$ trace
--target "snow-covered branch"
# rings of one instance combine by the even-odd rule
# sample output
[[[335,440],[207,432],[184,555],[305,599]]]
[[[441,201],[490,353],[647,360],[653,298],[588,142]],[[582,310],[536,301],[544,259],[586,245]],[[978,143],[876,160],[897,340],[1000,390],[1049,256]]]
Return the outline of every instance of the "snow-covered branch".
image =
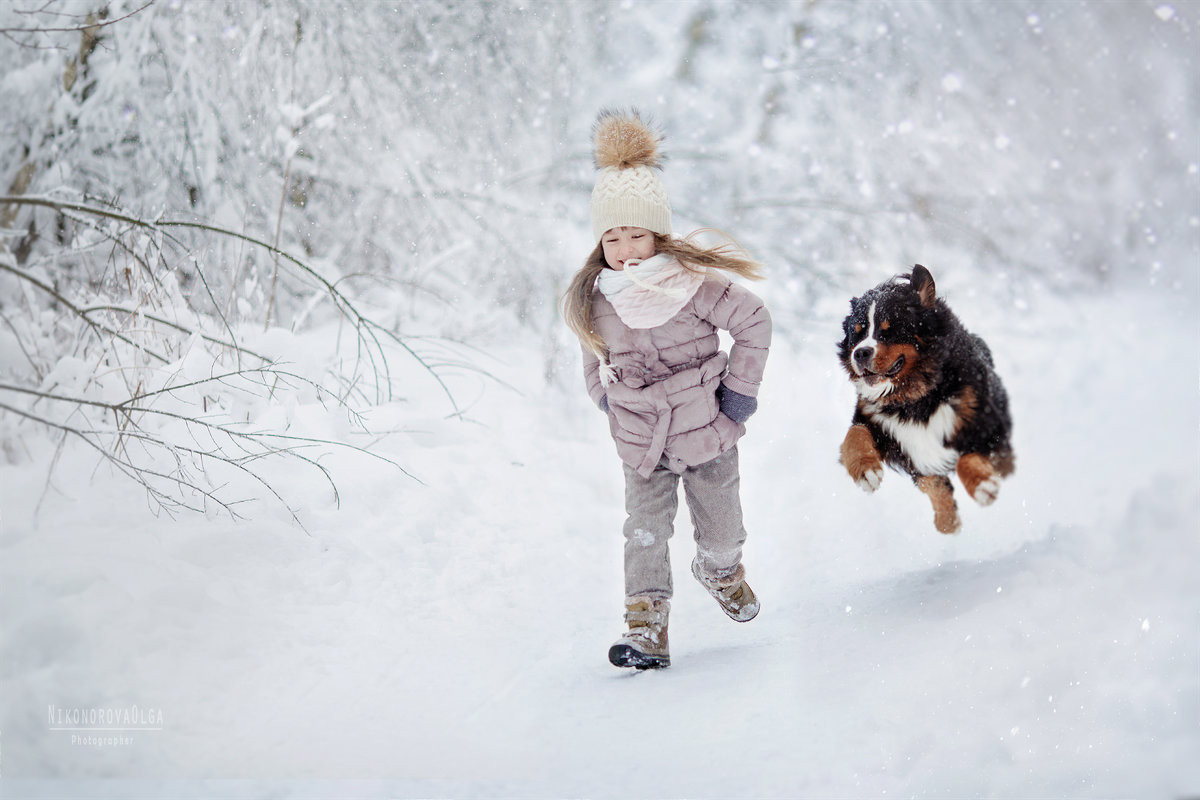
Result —
[[[440,370],[470,368],[469,364],[432,361],[405,338],[369,316],[352,296],[300,259],[250,235],[200,221],[141,217],[116,205],[36,196],[3,196],[0,205],[41,208],[58,214],[64,244],[60,251],[19,265],[13,254],[0,251],[0,278],[25,307],[25,314],[4,314],[5,326],[30,364],[23,380],[0,380],[0,392],[9,396],[0,409],[21,421],[86,444],[115,469],[143,486],[157,511],[221,509],[235,516],[247,488],[230,479],[231,470],[287,506],[294,519],[300,520],[285,494],[257,464],[266,460],[291,460],[316,470],[326,481],[335,504],[339,498],[333,475],[315,458],[304,453],[314,448],[368,451],[333,439],[302,435],[255,425],[238,410],[301,395],[329,410],[336,410],[358,428],[370,433],[357,404],[391,399],[395,388],[392,361],[403,352],[442,389],[455,414],[461,412]],[[249,322],[228,321],[220,313],[221,304],[208,287],[203,255],[179,235],[182,230],[201,233],[200,244],[227,237],[267,252],[312,287],[322,292],[354,333],[349,366],[329,369],[330,390],[319,377],[305,376],[252,343],[264,335]],[[181,293],[180,265],[189,267],[206,302],[197,306]],[[415,477],[392,459],[375,456],[408,477]]]

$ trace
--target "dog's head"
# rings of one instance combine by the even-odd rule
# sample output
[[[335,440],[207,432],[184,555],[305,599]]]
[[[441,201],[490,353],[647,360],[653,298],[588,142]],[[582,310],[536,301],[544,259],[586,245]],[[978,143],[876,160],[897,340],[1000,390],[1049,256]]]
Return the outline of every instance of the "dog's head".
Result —
[[[894,277],[851,301],[851,309],[843,323],[844,337],[839,345],[840,360],[860,396],[866,400],[893,403],[911,402],[925,395],[932,388],[937,371],[934,361],[936,340],[945,326],[945,304],[937,298],[933,276],[924,266],[916,265],[911,273]]]

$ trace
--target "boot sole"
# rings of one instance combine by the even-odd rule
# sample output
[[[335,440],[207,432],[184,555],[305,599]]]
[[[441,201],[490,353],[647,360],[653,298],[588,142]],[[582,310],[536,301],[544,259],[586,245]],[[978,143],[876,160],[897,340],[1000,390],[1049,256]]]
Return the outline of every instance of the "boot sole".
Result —
[[[628,645],[618,644],[612,646],[609,651],[608,656],[610,663],[618,667],[629,667],[640,670],[670,667],[670,656],[656,656],[644,653]]]

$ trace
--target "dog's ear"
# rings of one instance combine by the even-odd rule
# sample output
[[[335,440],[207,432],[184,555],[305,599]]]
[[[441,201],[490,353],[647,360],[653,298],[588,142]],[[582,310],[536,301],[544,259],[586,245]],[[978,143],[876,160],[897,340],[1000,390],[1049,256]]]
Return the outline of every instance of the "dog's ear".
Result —
[[[913,269],[911,283],[912,288],[917,292],[923,307],[932,308],[936,302],[936,286],[932,275],[928,269],[918,263]]]

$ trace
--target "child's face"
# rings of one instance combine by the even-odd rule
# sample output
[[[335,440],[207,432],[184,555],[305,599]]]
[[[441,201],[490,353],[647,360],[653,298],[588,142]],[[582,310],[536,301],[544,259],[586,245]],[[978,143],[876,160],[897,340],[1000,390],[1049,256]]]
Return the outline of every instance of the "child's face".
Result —
[[[632,260],[645,260],[655,254],[655,244],[653,232],[643,227],[622,227],[609,229],[601,238],[606,263],[614,270],[623,270],[626,262]]]

